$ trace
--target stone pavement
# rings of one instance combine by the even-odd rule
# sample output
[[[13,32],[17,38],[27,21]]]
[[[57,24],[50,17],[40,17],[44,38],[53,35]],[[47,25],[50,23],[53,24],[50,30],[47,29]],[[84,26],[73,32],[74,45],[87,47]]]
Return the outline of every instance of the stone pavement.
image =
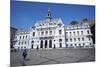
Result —
[[[28,50],[28,54],[26,60],[23,60],[22,53],[22,51],[15,52],[11,52],[11,67],[18,66],[22,66],[33,65],[37,65],[52,64],[67,63],[83,62],[88,62],[95,61],[95,49],[93,48],[88,48],[84,49],[59,49],[45,50],[37,50],[39,51],[35,50]]]

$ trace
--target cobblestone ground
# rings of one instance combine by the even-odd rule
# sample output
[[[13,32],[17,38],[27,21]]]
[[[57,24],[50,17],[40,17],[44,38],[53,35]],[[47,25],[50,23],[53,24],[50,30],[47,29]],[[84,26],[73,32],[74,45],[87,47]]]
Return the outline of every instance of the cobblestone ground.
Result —
[[[10,57],[11,61],[11,67],[20,66],[34,65],[38,65],[51,64],[67,63],[84,62],[88,62],[95,61],[95,49],[93,48],[90,48],[86,49],[59,49],[45,50],[37,50],[39,51],[35,50],[28,50],[28,54],[26,60],[23,60],[22,53],[22,51],[12,52],[11,53],[11,59]]]

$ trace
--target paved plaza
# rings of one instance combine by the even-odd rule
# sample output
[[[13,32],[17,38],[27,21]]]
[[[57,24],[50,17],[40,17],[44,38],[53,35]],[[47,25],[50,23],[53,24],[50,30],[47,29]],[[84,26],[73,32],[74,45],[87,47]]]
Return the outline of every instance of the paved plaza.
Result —
[[[39,51],[35,50],[28,50],[28,54],[26,60],[23,60],[22,53],[22,51],[13,52],[15,51],[11,52],[11,59],[10,57],[11,61],[11,67],[17,66],[21,66],[34,65],[38,65],[53,64],[65,63],[69,63],[84,62],[88,62],[95,61],[95,49],[93,48],[87,48],[83,49],[84,48],[80,49],[59,49],[45,50],[37,50]]]

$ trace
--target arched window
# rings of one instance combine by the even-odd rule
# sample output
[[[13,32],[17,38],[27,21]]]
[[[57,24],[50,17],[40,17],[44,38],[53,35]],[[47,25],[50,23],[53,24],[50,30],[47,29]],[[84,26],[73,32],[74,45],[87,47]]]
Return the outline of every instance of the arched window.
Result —
[[[52,40],[49,40],[49,48],[52,48]]]
[[[34,43],[34,41],[31,41],[31,43]]]
[[[45,48],[47,48],[47,40],[45,40]]]
[[[82,41],[84,41],[84,38],[82,38]]]
[[[75,36],[75,31],[73,33]]]
[[[77,44],[74,45],[77,46]]]
[[[43,40],[41,40],[40,47],[41,48],[43,48]]]
[[[59,39],[59,42],[62,42],[62,39]]]
[[[63,31],[59,30],[59,34],[62,34],[62,32]]]
[[[80,41],[80,38],[78,38],[78,41]]]
[[[81,31],[81,34],[83,34],[83,31]]]

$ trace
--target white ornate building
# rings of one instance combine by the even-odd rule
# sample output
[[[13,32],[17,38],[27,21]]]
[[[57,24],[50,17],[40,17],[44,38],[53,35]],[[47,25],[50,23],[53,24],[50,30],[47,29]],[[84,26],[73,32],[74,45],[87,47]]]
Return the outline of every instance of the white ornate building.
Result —
[[[15,45],[14,46],[15,49],[37,49],[35,48],[43,49],[62,48],[84,48],[89,47],[89,48],[94,46],[93,43],[91,36],[92,36],[90,29],[89,22],[84,22],[81,24],[76,25],[72,25],[64,26],[63,22],[61,18],[53,19],[51,17],[51,12],[49,8],[48,13],[45,20],[39,21],[37,21],[35,25],[30,29],[26,31],[27,30],[18,30],[14,39],[14,41],[16,41]]]

